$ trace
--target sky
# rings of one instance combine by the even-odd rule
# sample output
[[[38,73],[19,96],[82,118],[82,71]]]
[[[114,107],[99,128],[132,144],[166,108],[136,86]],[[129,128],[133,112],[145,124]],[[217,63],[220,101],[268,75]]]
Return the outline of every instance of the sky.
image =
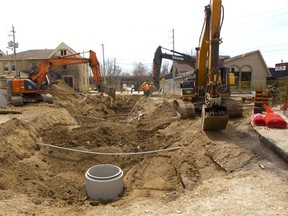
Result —
[[[12,50],[7,48],[8,42],[13,39],[11,35],[12,25],[15,29],[15,38],[19,45],[18,52],[34,49],[55,49],[62,41],[77,52],[94,50],[100,62],[104,61],[102,47],[104,47],[104,55],[105,59],[115,60],[117,65],[125,72],[131,71],[135,63],[142,63],[151,68],[155,51],[159,45],[169,49],[173,49],[173,31],[174,33],[174,46],[176,51],[189,54],[195,54],[195,49],[198,45],[204,18],[204,7],[209,4],[211,0],[101,0],[44,0],[2,0],[1,5],[0,42],[0,49],[6,53],[13,54]],[[268,67],[274,67],[276,63],[288,62],[288,0],[276,0],[272,1],[264,0],[221,0],[224,7],[224,21],[221,32],[222,42],[220,46],[220,55],[228,55],[232,57],[253,51],[260,50]]]

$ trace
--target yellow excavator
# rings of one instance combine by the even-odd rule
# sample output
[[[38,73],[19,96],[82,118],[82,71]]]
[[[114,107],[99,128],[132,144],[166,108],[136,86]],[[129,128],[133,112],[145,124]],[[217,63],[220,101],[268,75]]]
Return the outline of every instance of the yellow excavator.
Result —
[[[199,47],[196,48],[196,59],[195,78],[185,80],[180,84],[181,92],[181,99],[175,100],[174,103],[175,110],[180,117],[185,119],[195,115],[195,111],[200,110],[201,112],[201,125],[203,130],[222,130],[226,128],[229,117],[240,117],[243,113],[243,106],[241,101],[238,101],[231,98],[230,83],[230,76],[229,69],[222,65],[219,67],[219,46],[221,42],[220,33],[223,21],[223,8],[221,0],[210,0],[210,4],[205,7],[205,18],[199,42]],[[157,68],[157,62],[153,60],[153,69]],[[154,81],[157,73],[154,69],[153,71]]]

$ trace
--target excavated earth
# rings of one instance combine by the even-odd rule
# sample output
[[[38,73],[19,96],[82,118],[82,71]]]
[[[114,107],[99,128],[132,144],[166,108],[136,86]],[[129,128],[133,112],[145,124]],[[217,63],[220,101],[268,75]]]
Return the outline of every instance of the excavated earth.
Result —
[[[52,84],[51,93],[54,99],[54,104],[39,103],[35,104],[26,104],[22,107],[7,106],[7,110],[14,111],[14,114],[0,114],[0,215],[288,215],[288,178],[287,165],[262,144],[250,124],[250,118],[253,106],[245,106],[244,117],[229,120],[229,126],[223,131],[202,132],[200,125],[200,118],[181,120],[175,113],[172,105],[173,98],[166,95],[155,95],[151,97],[145,97],[139,94],[118,94],[115,103],[107,96],[78,94],[60,80]],[[96,164],[113,164],[118,166],[124,171],[124,192],[115,202],[103,203],[87,199],[85,187],[85,171]],[[110,153],[125,153],[164,150],[150,154],[102,155],[70,151],[42,145],[47,144],[56,146],[93,152]],[[170,148],[177,148],[172,151],[163,151]]]

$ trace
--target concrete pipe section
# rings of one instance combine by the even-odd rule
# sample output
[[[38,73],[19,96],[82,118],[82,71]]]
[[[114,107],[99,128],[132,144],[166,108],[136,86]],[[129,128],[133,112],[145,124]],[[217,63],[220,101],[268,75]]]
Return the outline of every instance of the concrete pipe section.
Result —
[[[85,174],[86,180],[86,192],[89,198],[89,199],[94,200],[109,202],[114,200],[118,198],[121,194],[123,190],[123,171],[117,166],[109,164],[100,164],[92,167],[87,170]]]

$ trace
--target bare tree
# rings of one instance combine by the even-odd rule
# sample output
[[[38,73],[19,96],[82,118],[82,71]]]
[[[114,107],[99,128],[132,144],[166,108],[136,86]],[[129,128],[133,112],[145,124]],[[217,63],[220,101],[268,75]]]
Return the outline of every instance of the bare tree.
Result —
[[[105,67],[106,71],[105,71],[106,76],[120,76],[122,72],[122,68],[120,66],[116,65],[116,59],[108,58],[105,62]],[[101,65],[101,69],[102,71],[104,70],[103,65]]]
[[[169,61],[163,61],[161,69],[160,77],[161,75],[161,77],[166,75],[169,74]]]
[[[122,76],[131,76],[131,72],[130,74],[127,70],[126,72],[122,72],[121,75]]]
[[[151,72],[149,72],[148,67],[142,63],[140,62],[136,63],[134,63],[134,68],[132,70],[132,75],[137,76],[146,76],[151,75]]]

